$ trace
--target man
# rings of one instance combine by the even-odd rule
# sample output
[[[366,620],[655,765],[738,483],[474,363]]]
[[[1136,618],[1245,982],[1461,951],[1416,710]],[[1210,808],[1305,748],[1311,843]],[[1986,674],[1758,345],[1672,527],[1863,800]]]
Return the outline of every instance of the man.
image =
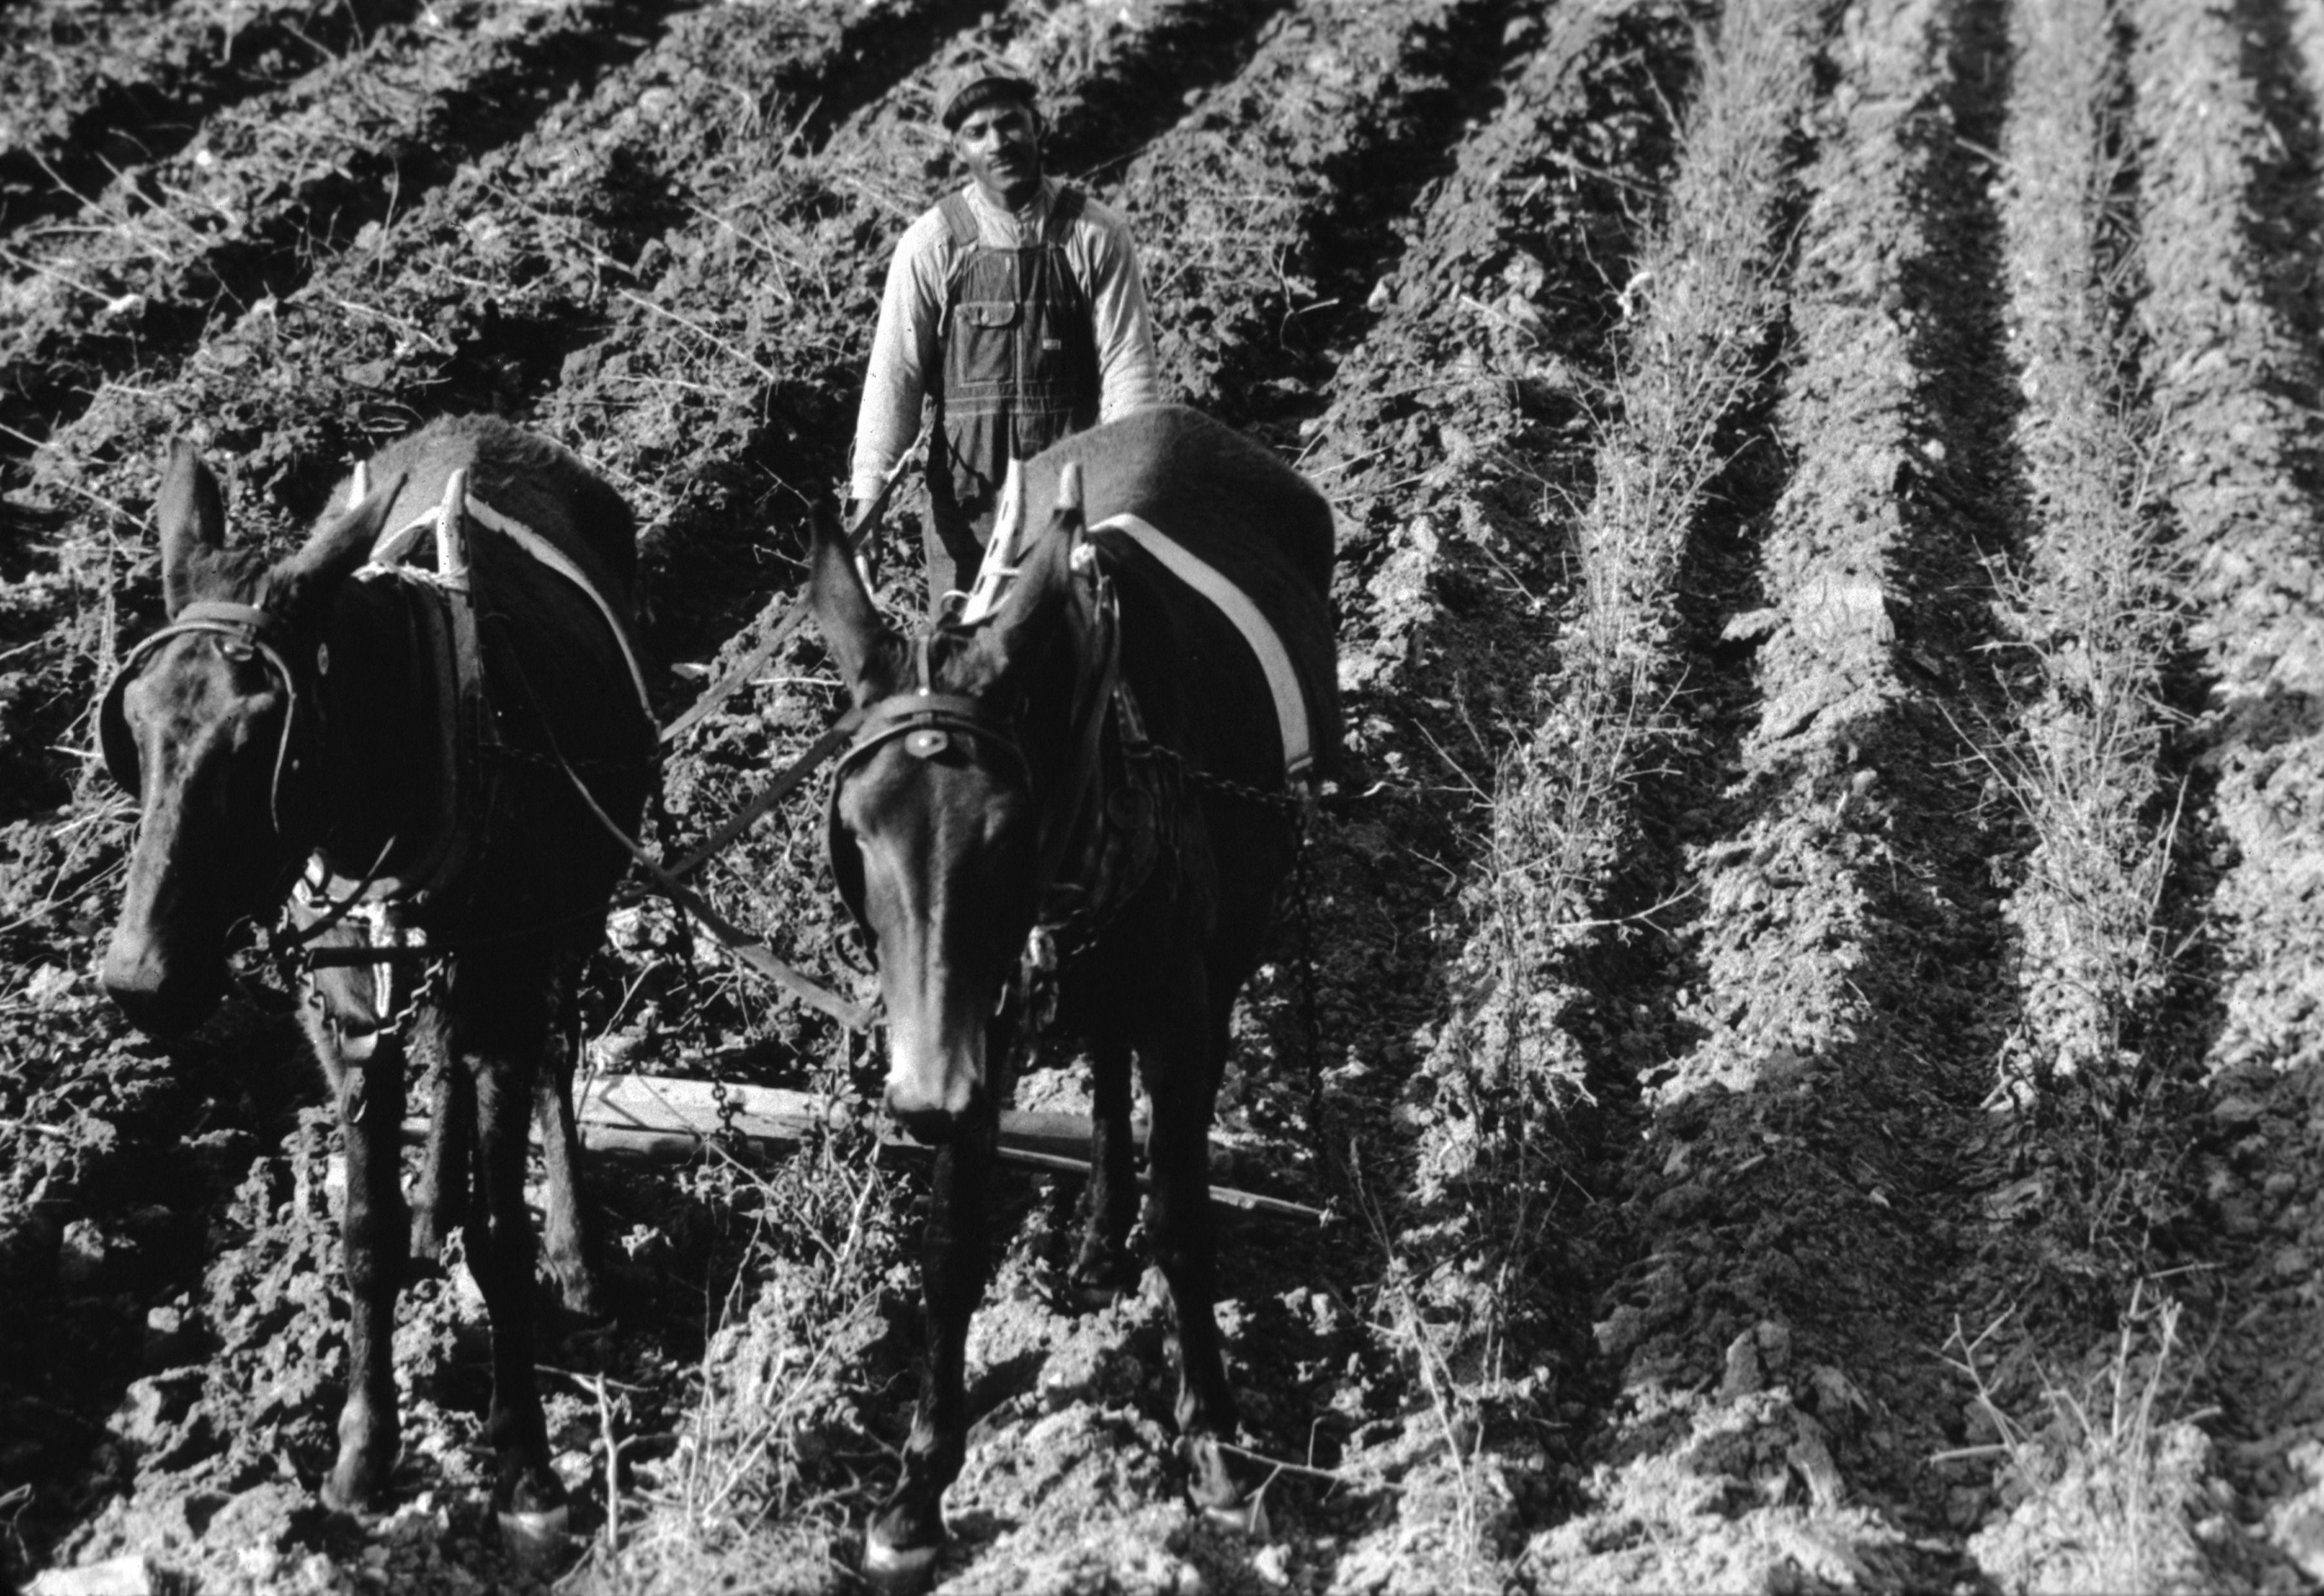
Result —
[[[1162,401],[1146,296],[1131,238],[1119,214],[1043,173],[1041,143],[1047,130],[1029,82],[1007,71],[985,67],[959,76],[940,100],[940,120],[972,180],[919,217],[899,242],[890,266],[859,414],[852,466],[850,516],[872,497],[919,430],[923,397],[935,401],[927,476],[932,515],[926,540],[931,604],[973,581],[1011,457],[1027,458],[1065,436]]]

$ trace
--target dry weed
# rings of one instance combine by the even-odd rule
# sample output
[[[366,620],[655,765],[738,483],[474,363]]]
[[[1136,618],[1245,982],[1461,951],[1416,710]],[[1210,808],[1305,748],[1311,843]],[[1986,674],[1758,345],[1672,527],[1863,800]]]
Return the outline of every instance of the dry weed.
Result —
[[[632,1520],[612,1524],[587,1566],[588,1589],[627,1591],[818,1588],[838,1577],[835,1551],[868,1494],[858,1468],[879,1456],[873,1407],[899,1370],[899,1360],[878,1355],[891,1329],[890,1272],[904,1253],[902,1185],[879,1169],[868,1135],[830,1137],[764,1171],[724,1157],[701,1173],[705,1196],[752,1219],[744,1256],[718,1304],[696,1394],[674,1453],[661,1463],[640,1466]]]
[[[2011,270],[2010,343],[2025,401],[2016,427],[2034,520],[2022,559],[1995,573],[2002,623],[2018,648],[2009,669],[2015,733],[1984,752],[1997,786],[2021,813],[2034,844],[2006,914],[2017,936],[2023,1019],[2003,1057],[1999,1094],[2023,1104],[2052,1076],[2130,1077],[2140,1020],[2159,999],[2167,976],[2159,918],[2176,818],[2164,789],[2163,672],[2181,632],[2180,585],[2153,487],[2165,420],[2139,425],[2131,410],[2137,385],[2113,332],[2127,290],[2107,258],[2122,243],[2116,209],[2127,171],[2119,63],[2088,42],[2109,25],[2107,5],[2082,3],[2012,14],[2020,92],[2006,144],[2001,209]]]
[[[2009,1516],[1971,1537],[1970,1551],[2005,1589],[2061,1593],[2161,1592],[2209,1588],[2195,1520],[2209,1499],[2209,1439],[2199,1426],[2209,1412],[2181,1413],[2191,1374],[2180,1341],[2180,1305],[2169,1297],[2154,1302],[2141,1281],[2122,1320],[2110,1355],[2101,1367],[2080,1379],[2043,1370],[2040,1415],[2015,1418],[2005,1410],[1981,1357],[1997,1324],[1972,1340],[1958,1327],[1945,1361],[1972,1382],[1979,1411],[1999,1439],[1945,1457],[1994,1456],[2000,1464],[1997,1484]]]

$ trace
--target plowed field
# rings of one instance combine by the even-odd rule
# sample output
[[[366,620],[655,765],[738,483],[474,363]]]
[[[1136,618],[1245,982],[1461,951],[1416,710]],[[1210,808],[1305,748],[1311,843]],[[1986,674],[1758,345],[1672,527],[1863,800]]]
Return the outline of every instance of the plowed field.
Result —
[[[166,1050],[130,1031],[95,979],[135,816],[89,753],[91,697],[161,611],[151,512],[167,439],[190,434],[225,475],[240,534],[290,548],[352,457],[444,411],[494,410],[578,448],[634,503],[665,717],[753,646],[801,577],[809,506],[838,485],[889,249],[954,175],[930,113],[939,75],[973,54],[1004,55],[1047,86],[1051,163],[1130,217],[1175,392],[1279,449],[1334,499],[1347,752],[1311,835],[1300,899],[1239,1014],[1213,1159],[1218,1182],[1324,1209],[1324,1225],[1226,1214],[1221,1316],[1252,1452],[1279,1462],[1252,1535],[1210,1526],[1184,1500],[1159,1286],[1099,1313],[1060,1306],[1078,1189],[1068,1176],[1011,1176],[996,1277],[969,1351],[973,1429],[939,1581],[964,1591],[2307,1590],[2324,1573],[2324,0],[18,0],[0,35],[0,1584],[127,1558],[156,1591],[846,1590],[908,1419],[924,1173],[877,1154],[874,1057],[650,904],[623,907],[585,981],[590,1066],[816,1092],[829,1127],[786,1159],[595,1166],[615,1313],[550,1324],[541,1377],[575,1535],[545,1560],[512,1561],[485,1512],[484,1311],[457,1263],[409,1292],[398,1346],[408,1422],[392,1513],[357,1524],[319,1506],[345,1368],[333,1120],[263,964],[212,1022]],[[670,751],[652,843],[682,853],[830,723],[837,683],[808,636]],[[818,980],[861,990],[802,797],[705,871],[705,891]],[[1053,1046],[1019,1088],[1028,1108],[1086,1102],[1072,1049]],[[901,537],[874,572],[899,604],[918,584]]]

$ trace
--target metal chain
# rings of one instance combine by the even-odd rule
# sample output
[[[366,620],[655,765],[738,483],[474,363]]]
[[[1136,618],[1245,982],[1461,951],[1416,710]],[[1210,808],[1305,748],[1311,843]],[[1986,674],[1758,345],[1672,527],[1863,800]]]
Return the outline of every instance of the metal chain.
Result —
[[[1019,1038],[1028,1044],[1044,1036],[1053,1023],[1058,1008],[1060,958],[1058,933],[1062,927],[1037,923],[1029,933],[1019,964]]]
[[[714,1138],[730,1151],[739,1143],[735,1122],[740,1105],[731,1094],[716,1055],[714,1051],[709,1057],[712,1095],[718,1125]]]
[[[422,1008],[440,995],[447,979],[450,962],[449,955],[441,955],[430,959],[423,968],[420,979],[382,1024],[381,1031],[399,1037]]]
[[[1188,782],[1277,812],[1291,820],[1304,835],[1312,804],[1312,798],[1305,789],[1266,789],[1214,774],[1191,763],[1180,752],[1157,743],[1151,746],[1151,753],[1177,763]]]
[[[428,962],[420,979],[370,1034],[371,1047],[365,1057],[346,1062],[341,1110],[344,1121],[352,1127],[362,1122],[368,1109],[370,1070],[385,1056],[400,1075],[405,1065],[403,1032],[421,1008],[438,997],[449,968],[449,956],[439,955]],[[323,1006],[320,989],[310,987],[309,1001],[317,1007]],[[327,1019],[326,1025],[337,1034],[336,1022]]]

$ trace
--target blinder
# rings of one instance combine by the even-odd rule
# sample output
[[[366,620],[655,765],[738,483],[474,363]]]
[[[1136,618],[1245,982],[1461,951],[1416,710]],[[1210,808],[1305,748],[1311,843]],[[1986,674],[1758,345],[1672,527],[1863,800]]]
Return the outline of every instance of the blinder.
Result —
[[[279,680],[285,695],[285,715],[270,784],[270,816],[278,835],[286,835],[282,814],[285,775],[300,762],[297,745],[300,733],[299,681],[281,650],[288,644],[279,618],[255,606],[225,600],[198,600],[185,605],[170,623],[138,643],[124,660],[104,693],[97,714],[98,745],[108,772],[132,796],[142,796],[142,773],[135,738],[127,723],[124,705],[126,689],[162,644],[175,637],[205,633],[225,639],[225,647],[261,660]]]

